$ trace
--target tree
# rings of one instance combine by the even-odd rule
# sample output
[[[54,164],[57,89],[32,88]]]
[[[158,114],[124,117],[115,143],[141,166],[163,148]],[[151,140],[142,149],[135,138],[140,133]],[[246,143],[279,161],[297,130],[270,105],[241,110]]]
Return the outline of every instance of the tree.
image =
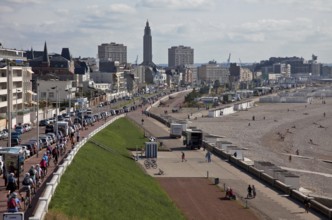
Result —
[[[215,80],[213,85],[214,91],[215,89],[215,94],[218,94],[218,90],[220,86],[220,81],[219,80]]]

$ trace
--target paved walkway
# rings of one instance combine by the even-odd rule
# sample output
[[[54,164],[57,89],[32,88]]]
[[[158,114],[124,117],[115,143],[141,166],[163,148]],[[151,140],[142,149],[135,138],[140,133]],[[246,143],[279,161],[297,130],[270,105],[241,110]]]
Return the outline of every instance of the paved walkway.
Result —
[[[220,182],[219,186],[222,188],[229,186],[234,190],[243,204],[247,203],[248,207],[259,212],[264,219],[325,219],[319,213],[305,212],[303,205],[294,200],[286,195],[272,189],[263,183],[240,170],[234,167],[226,161],[220,159],[212,155],[212,163],[207,163],[205,159],[205,151],[201,150],[186,150],[181,143],[183,139],[169,139],[169,128],[149,117],[140,115],[136,111],[126,115],[139,124],[142,117],[144,117],[144,129],[161,141],[165,147],[172,149],[170,152],[158,152],[158,167],[162,169],[165,173],[164,177],[202,177],[219,178]],[[257,197],[253,199],[246,199],[248,184],[256,186]],[[187,162],[181,162],[181,151],[185,151]],[[155,177],[158,170],[148,169],[147,173]],[[144,160],[139,160],[139,163],[143,164]]]
[[[48,168],[48,173],[41,186],[37,191],[35,196],[33,197],[32,208],[29,208],[25,213],[25,219],[29,219],[27,218],[33,215],[34,208],[38,201],[38,199],[42,194],[47,182],[52,178],[52,174],[56,171],[57,167],[52,163],[54,162],[50,162],[50,166]],[[2,177],[0,180],[0,220],[4,219],[3,218],[3,213],[6,212],[7,208],[7,192],[4,186],[4,181]],[[39,163],[43,154],[45,151],[45,149],[42,149],[39,153],[39,157],[35,155],[29,158],[25,161],[24,168],[24,172],[21,173],[20,178],[20,184],[22,181],[25,173],[30,169],[31,165],[35,165]],[[100,122],[95,122],[93,126],[89,126],[88,125],[87,130],[80,130],[80,135],[81,139],[85,137],[94,130],[105,123],[104,119],[99,121]],[[70,144],[68,144],[67,147],[67,154],[71,148]],[[59,158],[59,162],[60,161],[66,156],[63,156]],[[35,131],[34,131],[30,131],[32,136]],[[111,117],[110,116],[107,120],[107,121],[111,119]],[[54,144],[51,146],[54,147]]]

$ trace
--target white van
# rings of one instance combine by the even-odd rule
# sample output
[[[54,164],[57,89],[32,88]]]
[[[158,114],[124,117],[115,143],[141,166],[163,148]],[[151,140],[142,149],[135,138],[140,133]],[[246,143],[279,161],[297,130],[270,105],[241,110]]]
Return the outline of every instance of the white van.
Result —
[[[62,131],[63,135],[68,136],[69,134],[69,123],[66,121],[61,121],[57,122],[57,125],[59,130]]]

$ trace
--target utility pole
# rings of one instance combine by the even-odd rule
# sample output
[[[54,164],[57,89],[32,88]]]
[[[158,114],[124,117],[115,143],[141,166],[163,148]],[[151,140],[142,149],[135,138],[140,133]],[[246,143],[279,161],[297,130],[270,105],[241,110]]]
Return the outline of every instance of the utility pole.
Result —
[[[7,126],[8,132],[8,140],[7,147],[11,147],[11,143],[12,123],[12,110],[13,112],[12,105],[12,101],[13,97],[12,90],[13,85],[12,76],[12,68],[10,67],[10,63],[8,59],[6,60],[7,68],[7,84],[7,91],[8,97],[7,102],[7,106],[8,124],[8,128]]]

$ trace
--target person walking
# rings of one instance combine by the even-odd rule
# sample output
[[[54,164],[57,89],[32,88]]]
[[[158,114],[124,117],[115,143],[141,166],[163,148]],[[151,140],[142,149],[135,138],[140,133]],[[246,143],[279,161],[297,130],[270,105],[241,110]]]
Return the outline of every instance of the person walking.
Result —
[[[309,211],[309,209],[311,206],[310,200],[307,198],[305,198],[304,203],[304,205],[306,213],[310,212]]]
[[[211,161],[211,152],[209,151],[207,151],[206,155],[206,159],[209,164]]]
[[[79,142],[80,140],[80,134],[78,130],[77,133],[77,138],[76,136],[77,140],[76,142]]]
[[[182,150],[182,156],[181,154],[182,162],[186,162],[187,160],[185,158],[185,154]]]
[[[253,198],[257,197],[256,196],[256,190],[254,185],[252,185],[252,190]]]
[[[14,173],[9,173],[8,176],[6,190],[10,191],[9,192],[9,194],[13,193],[17,188],[17,181],[15,177]]]
[[[250,185],[248,185],[247,192],[248,192],[247,197],[247,198],[251,198],[252,196],[252,189]]]

